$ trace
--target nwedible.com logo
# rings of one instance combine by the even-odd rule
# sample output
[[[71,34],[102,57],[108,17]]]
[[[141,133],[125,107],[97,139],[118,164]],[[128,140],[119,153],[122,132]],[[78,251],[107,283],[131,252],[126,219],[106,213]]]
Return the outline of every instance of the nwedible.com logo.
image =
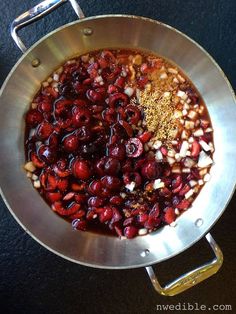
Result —
[[[233,309],[231,304],[215,304],[210,306],[205,304],[193,303],[188,303],[166,304],[157,304],[156,306],[156,310],[159,311],[232,311]]]

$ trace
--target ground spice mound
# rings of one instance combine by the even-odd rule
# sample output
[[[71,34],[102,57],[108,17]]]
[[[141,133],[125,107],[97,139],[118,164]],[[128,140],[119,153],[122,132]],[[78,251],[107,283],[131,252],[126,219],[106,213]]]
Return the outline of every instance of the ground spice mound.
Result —
[[[177,128],[177,124],[175,120],[174,114],[175,108],[175,104],[172,100],[172,92],[164,92],[159,89],[146,88],[142,91],[140,91],[138,97],[139,101],[139,105],[143,108],[145,116],[145,120],[147,127],[149,131],[153,132],[153,139],[164,141],[167,143],[171,142],[175,137]]]

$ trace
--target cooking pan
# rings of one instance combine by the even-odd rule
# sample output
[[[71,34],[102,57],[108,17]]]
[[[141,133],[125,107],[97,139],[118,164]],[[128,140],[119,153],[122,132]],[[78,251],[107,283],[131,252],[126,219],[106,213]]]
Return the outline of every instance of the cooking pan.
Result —
[[[0,126],[1,148],[0,153],[1,171],[0,182],[2,196],[10,212],[26,232],[50,251],[66,259],[83,265],[107,269],[123,269],[145,267],[156,291],[169,296],[177,294],[193,286],[217,272],[222,265],[223,255],[219,247],[208,232],[224,211],[234,191],[236,179],[236,169],[234,165],[236,158],[236,130],[235,126],[236,116],[236,101],[231,87],[223,72],[207,52],[189,37],[169,26],[156,21],[141,17],[124,15],[105,15],[86,18],[75,0],[68,1],[78,16],[79,20],[66,25],[48,34],[27,50],[17,33],[18,29],[51,12],[67,0],[47,0],[21,15],[12,24],[11,29],[12,37],[24,54],[13,68],[2,86],[0,98]],[[53,213],[32,186],[22,167],[25,161],[24,150],[24,122],[23,116],[40,85],[51,72],[66,60],[72,57],[95,49],[110,48],[128,48],[146,49],[170,59],[180,66],[197,87],[207,106],[214,130],[215,151],[213,156],[214,164],[211,169],[211,181],[205,185],[189,210],[178,218],[175,227],[166,226],[150,234],[130,240],[95,234],[90,232],[71,231],[71,225]],[[216,256],[213,260],[185,274],[162,288],[159,283],[151,265],[168,259],[185,250],[205,236]]]

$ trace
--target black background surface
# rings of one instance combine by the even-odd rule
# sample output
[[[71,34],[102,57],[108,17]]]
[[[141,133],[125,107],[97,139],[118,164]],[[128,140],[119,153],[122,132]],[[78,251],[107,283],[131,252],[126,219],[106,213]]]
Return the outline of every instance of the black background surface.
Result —
[[[211,307],[215,304],[231,304],[233,308],[232,312],[236,314],[236,258],[235,233],[236,210],[235,206],[236,196],[235,194],[224,214],[213,228],[212,233],[222,249],[225,257],[223,266],[218,274],[188,291],[173,298],[168,298],[157,295],[152,287],[144,269],[124,270],[102,270],[84,267],[67,261],[51,253],[37,243],[24,232],[9,213],[4,203],[0,201],[0,312],[5,314],[12,313],[23,314],[52,313],[109,313],[157,313],[156,304],[198,303]],[[137,0],[122,0],[118,1],[104,0],[80,0],[80,4],[86,16],[110,13],[121,13],[139,15],[153,18],[177,28],[195,40],[211,54],[222,68],[235,90],[236,84],[235,66],[236,62],[236,0],[149,0],[145,1]],[[38,3],[38,1],[28,0],[22,1],[0,0],[0,86],[8,73],[21,55],[10,36],[9,26],[12,20],[20,14]],[[213,255],[203,239],[190,249],[174,258],[155,266],[161,282],[165,283],[176,276],[210,259]],[[23,41],[29,46],[46,33],[77,18],[67,3],[45,18],[21,31]],[[178,311],[178,313],[185,313],[189,311]]]

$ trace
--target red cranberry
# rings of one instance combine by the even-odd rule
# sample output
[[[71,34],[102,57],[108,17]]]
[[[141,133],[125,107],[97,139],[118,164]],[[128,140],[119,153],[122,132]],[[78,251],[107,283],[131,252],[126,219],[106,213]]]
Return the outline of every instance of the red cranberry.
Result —
[[[141,141],[137,138],[130,138],[126,144],[126,153],[128,157],[136,158],[140,156],[143,152],[143,145]]]
[[[42,122],[43,118],[42,112],[41,114],[37,109],[32,109],[28,111],[26,115],[26,123],[31,126],[34,127],[38,125],[38,124]]]
[[[44,140],[48,138],[53,132],[54,128],[53,127],[50,123],[43,121],[45,122],[43,122],[38,126],[37,130],[36,134],[37,132],[37,137],[42,140]]]
[[[132,226],[127,226],[124,230],[124,236],[128,238],[129,239],[133,238],[137,235],[138,231],[139,230],[135,227],[131,225]]]
[[[104,166],[105,172],[109,175],[115,175],[119,173],[121,167],[120,165],[120,161],[119,163],[118,159],[112,158],[108,158],[105,164],[105,168]]]
[[[125,112],[128,117],[128,122],[135,125],[139,122],[141,117],[141,113],[137,106],[133,105],[128,105],[125,110]]]
[[[74,152],[78,149],[78,145],[79,145],[77,136],[74,134],[70,134],[66,136],[63,139],[63,145],[64,149],[68,152]]]
[[[122,144],[118,144],[116,143],[112,145],[111,144],[108,150],[108,155],[111,157],[116,158],[120,161],[124,160],[125,158],[126,153],[125,146]]]
[[[41,145],[38,151],[38,154],[39,158],[49,164],[53,163],[56,159],[57,158],[57,154],[55,149],[47,145]]]
[[[146,162],[141,170],[142,176],[149,180],[156,179],[160,174],[160,169],[158,163],[155,161],[150,161]]]
[[[104,186],[108,189],[113,191],[118,190],[119,190],[121,186],[121,182],[119,178],[112,176],[105,176],[102,178],[102,182]]]
[[[91,120],[91,112],[86,108],[82,108],[74,106],[72,110],[72,121],[75,126],[78,127],[85,125],[89,125],[89,124]]]
[[[78,159],[75,159],[73,162],[72,167],[72,171],[74,176],[79,179],[84,180],[86,180],[90,178],[92,174],[92,170],[90,165],[87,161]]]

